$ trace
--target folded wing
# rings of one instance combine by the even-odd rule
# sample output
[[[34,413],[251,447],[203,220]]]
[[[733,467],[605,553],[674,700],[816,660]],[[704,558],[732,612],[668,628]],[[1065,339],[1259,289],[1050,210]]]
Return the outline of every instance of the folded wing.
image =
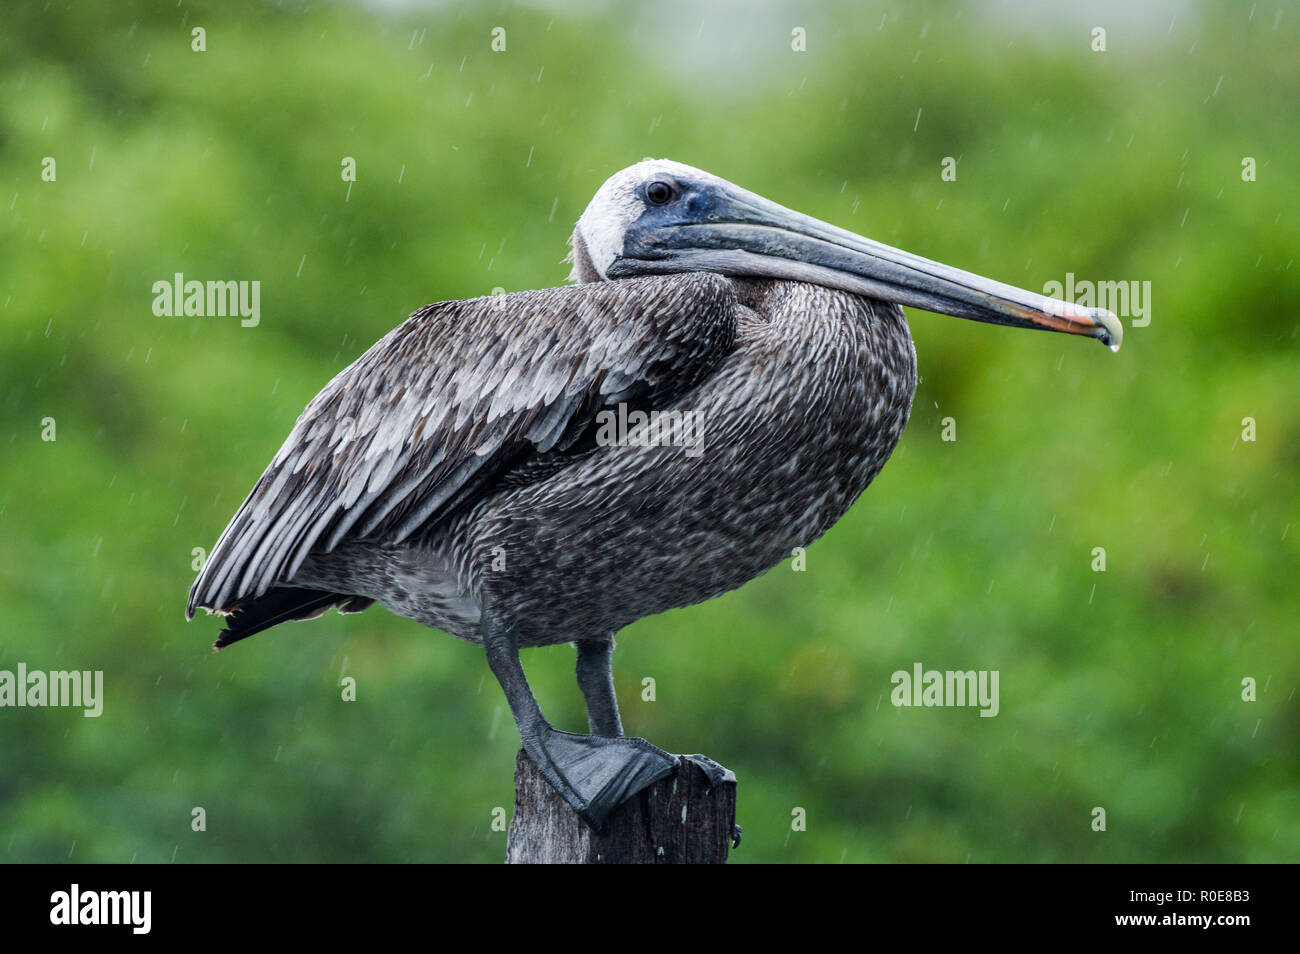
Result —
[[[328,551],[353,539],[398,543],[439,521],[461,504],[543,455],[566,448],[586,432],[599,410],[632,400],[656,406],[673,401],[703,381],[734,346],[737,301],[730,281],[708,272],[611,282],[603,282],[434,304],[418,311],[338,375],[307,406],[290,435],[218,541],[188,596],[187,617],[200,607],[225,613],[289,580],[312,550]]]

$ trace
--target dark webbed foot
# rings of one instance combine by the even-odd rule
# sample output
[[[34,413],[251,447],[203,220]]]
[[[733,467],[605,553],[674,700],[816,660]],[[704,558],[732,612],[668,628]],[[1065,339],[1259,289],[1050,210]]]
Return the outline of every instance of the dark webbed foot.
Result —
[[[659,780],[675,773],[678,767],[678,759],[641,739],[577,735],[548,728],[535,740],[524,739],[524,748],[546,778],[585,821],[598,831],[602,830],[610,813],[627,799]]]
[[[678,772],[680,759],[639,738],[623,738],[610,667],[613,636],[578,642],[577,676],[588,706],[592,735],[578,735],[555,730],[544,717],[530,689],[518,655],[518,645],[510,627],[483,608],[482,636],[488,662],[502,687],[518,727],[524,749],[544,777],[568,803],[592,827],[600,832],[611,812],[630,797],[658,781]],[[709,758],[694,755],[683,757],[703,770],[712,788],[736,777]]]

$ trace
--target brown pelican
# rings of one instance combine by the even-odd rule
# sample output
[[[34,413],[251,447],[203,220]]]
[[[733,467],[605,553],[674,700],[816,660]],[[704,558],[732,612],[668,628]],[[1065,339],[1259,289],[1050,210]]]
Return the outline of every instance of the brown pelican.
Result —
[[[624,737],[610,669],[615,632],[641,617],[706,600],[746,583],[820,536],[846,512],[887,460],[905,427],[916,385],[915,354],[901,305],[997,324],[1089,335],[1118,350],[1123,328],[1112,313],[1053,300],[909,254],[798,213],[698,169],[667,160],[645,160],[615,174],[602,185],[572,232],[572,286],[427,305],[335,377],[307,406],[290,435],[216,544],[189,594],[187,618],[199,607],[230,615],[216,649],[285,621],[315,618],[332,606],[347,614],[379,602],[396,613],[483,646],[531,758],[572,807],[597,829],[618,802],[676,769],[676,759],[641,739]],[[558,731],[547,722],[525,679],[519,648],[575,642],[576,674],[589,716],[589,736]]]

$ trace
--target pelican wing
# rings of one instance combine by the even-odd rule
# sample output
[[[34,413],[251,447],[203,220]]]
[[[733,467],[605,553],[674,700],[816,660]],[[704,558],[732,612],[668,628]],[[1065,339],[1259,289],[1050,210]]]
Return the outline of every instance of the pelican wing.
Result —
[[[695,273],[563,287],[434,304],[419,310],[338,375],[309,403],[290,435],[218,541],[189,594],[187,617],[200,607],[225,613],[291,579],[307,555],[357,538],[396,544],[434,523],[502,475],[574,443],[602,409],[626,400],[667,402],[701,382],[733,348],[737,297],[729,280],[711,273]]]

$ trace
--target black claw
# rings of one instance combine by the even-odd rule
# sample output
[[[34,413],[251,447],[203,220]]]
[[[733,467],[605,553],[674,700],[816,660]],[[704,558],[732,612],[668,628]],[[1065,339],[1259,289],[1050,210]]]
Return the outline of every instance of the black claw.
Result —
[[[741,826],[733,823],[733,835],[731,847],[733,850],[739,847],[741,843],[742,834],[743,830]]]
[[[720,785],[727,782],[735,783],[737,779],[734,773],[710,758],[701,754],[689,754],[680,756],[681,760],[692,763],[704,773],[709,780],[709,790],[710,794]]]

